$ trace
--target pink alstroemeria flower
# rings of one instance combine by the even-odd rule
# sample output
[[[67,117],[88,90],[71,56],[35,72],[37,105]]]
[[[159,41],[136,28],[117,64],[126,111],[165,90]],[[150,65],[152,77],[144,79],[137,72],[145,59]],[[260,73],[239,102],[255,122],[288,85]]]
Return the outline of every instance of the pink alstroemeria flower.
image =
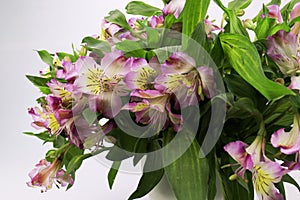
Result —
[[[269,10],[268,17],[271,18],[276,19],[278,23],[282,23],[283,21],[283,19],[280,11],[280,7],[277,5],[269,5],[271,6],[267,6],[268,10]]]
[[[170,102],[170,95],[162,93],[156,90],[137,90],[131,93],[132,101],[123,107],[124,110],[128,110],[136,114],[136,122],[141,123],[147,125],[151,125],[152,129],[158,133],[163,129],[170,123],[175,128],[173,129],[177,131],[180,129],[182,121],[181,116],[171,112]]]
[[[177,19],[180,15],[185,5],[186,1],[187,0],[171,0],[163,9],[164,16],[165,15],[174,14],[174,15]]]
[[[149,24],[152,28],[162,28],[164,24],[164,17],[162,16],[154,16],[150,19]]]
[[[59,78],[65,79],[69,83],[73,83],[78,76],[79,71],[81,66],[77,63],[73,64],[73,63],[69,61],[64,60],[63,59],[62,64],[63,69],[58,69],[56,73],[56,77]]]
[[[92,111],[102,113],[103,116],[107,118],[113,118],[120,110],[122,106],[121,98],[119,97],[128,95],[128,90],[123,80],[126,74],[130,71],[130,67],[126,65],[127,60],[120,51],[114,51],[114,52],[106,54],[99,65],[90,57],[80,57],[82,67],[78,78],[74,83],[78,91],[85,94],[89,94],[89,104]]]
[[[199,99],[203,100],[205,96],[211,99],[215,94],[215,85],[213,73],[213,69],[205,66],[200,67],[196,68],[196,64],[194,59],[186,54],[181,52],[175,52],[161,67],[162,74],[158,76],[155,80],[155,87],[157,90],[171,94],[175,94],[178,102],[182,108],[193,105],[197,104]]]
[[[65,171],[60,167],[62,167],[61,162],[56,159],[51,163],[44,159],[39,162],[39,163],[35,165],[35,169],[33,169],[29,174],[30,179],[31,177],[31,181],[27,182],[28,187],[41,187],[42,191],[42,192],[46,192],[47,190],[52,188],[53,183],[54,183],[58,186],[59,183],[63,188],[69,184],[74,184],[74,182],[71,176],[72,175],[65,175]]]
[[[286,170],[280,166],[281,165],[277,163],[272,161],[268,161],[266,162],[262,162],[256,163],[256,164],[253,171],[252,170],[253,175],[253,179],[254,187],[258,196],[259,200],[284,200],[283,195],[279,193],[274,184],[275,183],[279,183],[281,180],[282,176],[286,174]]]
[[[297,41],[297,36],[291,33],[287,33],[282,30],[279,30],[275,35],[268,37],[266,42],[267,50],[267,54],[278,66],[281,72],[286,75],[292,74],[299,70],[299,64],[300,56],[298,52],[299,46],[298,39]]]
[[[283,153],[288,155],[296,153],[300,151],[300,116],[297,112],[294,117],[294,121],[292,129],[288,132],[287,132],[282,128],[275,132],[271,137],[271,141],[272,145],[276,148],[280,148],[280,151]]]
[[[284,175],[288,172],[284,168],[277,163],[270,160],[264,155],[264,138],[261,136],[257,136],[250,146],[240,141],[232,142],[228,144],[224,147],[224,150],[227,151],[232,158],[237,161],[240,166],[234,173],[244,179],[244,174],[247,169],[252,173],[253,177],[253,183],[255,187],[257,193],[260,200],[281,200],[282,196],[275,187],[274,184],[280,182],[283,175]]]
[[[158,61],[157,62],[156,58],[151,59],[149,63],[144,59],[140,58],[130,58],[126,64],[130,66],[127,67],[130,67],[131,71],[125,76],[124,81],[129,89],[133,90],[137,89],[144,90],[153,89],[154,86],[153,86],[155,78],[157,77],[160,72]]]
[[[45,128],[49,131],[51,135],[59,135],[63,129],[67,121],[71,119],[72,117],[72,111],[67,109],[63,109],[61,106],[62,102],[60,98],[49,95],[46,97],[47,105],[46,104],[42,111],[41,109],[36,107],[34,108],[30,108],[28,111],[29,113],[32,117],[34,121],[31,125],[37,129]]]

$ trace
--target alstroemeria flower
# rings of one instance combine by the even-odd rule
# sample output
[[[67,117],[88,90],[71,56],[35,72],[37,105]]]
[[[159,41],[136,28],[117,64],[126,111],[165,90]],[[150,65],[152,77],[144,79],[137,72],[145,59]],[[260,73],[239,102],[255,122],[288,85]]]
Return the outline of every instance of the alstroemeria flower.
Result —
[[[232,142],[228,144],[224,147],[224,149],[233,159],[237,161],[239,165],[242,165],[236,171],[236,175],[237,173],[240,177],[244,177],[244,174],[246,170],[250,170],[252,169],[254,165],[252,155],[251,155],[246,152],[246,148],[250,145],[247,145],[246,143],[239,141],[235,141],[237,142]]]
[[[294,121],[292,129],[288,132],[284,132],[286,131],[282,128],[275,132],[271,137],[271,141],[272,145],[276,148],[280,148],[280,151],[285,154],[287,154],[287,155],[296,153],[300,151],[300,115],[298,114],[297,113],[294,117]]]
[[[81,66],[80,65],[77,61],[74,65],[73,63],[69,61],[64,60],[63,59],[62,64],[63,69],[58,69],[56,73],[56,77],[59,78],[65,79],[69,83],[73,83],[78,76],[79,71]]]
[[[217,26],[218,25],[213,24],[213,22],[207,19],[205,19],[204,22],[205,27],[205,31],[207,35],[208,38],[212,38],[212,34],[210,34],[214,31],[222,31],[223,33],[224,29]]]
[[[128,88],[133,90],[138,89],[142,90],[153,89],[154,80],[160,72],[160,71],[159,67],[158,69],[156,63],[152,63],[154,59],[152,59],[149,64],[145,59],[139,58],[130,58],[126,64],[130,67],[131,71],[126,75],[124,81],[126,84]]]
[[[213,69],[205,66],[200,67],[196,68],[196,64],[193,58],[184,53],[179,52],[175,52],[161,67],[162,74],[155,79],[155,88],[160,91],[172,94],[175,94],[181,107],[183,108],[188,106],[197,104],[199,99],[203,99],[204,95],[209,98],[212,98],[215,94],[215,85],[213,73]]]
[[[163,9],[163,11],[164,15],[173,14],[177,18],[179,17],[185,5],[186,1],[187,0],[171,0]]]
[[[177,131],[179,130],[182,122],[181,116],[171,112],[170,102],[170,95],[162,93],[156,90],[137,90],[131,93],[132,101],[123,107],[124,110],[128,110],[135,113],[137,123],[141,123],[146,125],[150,125],[152,129],[158,133],[160,131],[164,128],[169,124],[173,125],[174,129]]]
[[[124,76],[129,72],[130,68],[126,64],[127,60],[120,51],[116,51],[111,53],[106,54],[101,61],[101,65],[98,65],[92,58],[88,57],[84,57],[80,58],[82,63],[82,67],[78,78],[74,83],[78,89],[78,91],[89,95],[90,102],[90,107],[92,111],[102,113],[104,117],[111,118],[115,116],[119,112],[121,108],[121,96],[124,96],[128,94],[127,88],[123,82]]]
[[[295,76],[291,78],[291,85],[290,83],[289,89],[294,89],[299,91],[300,94],[300,76]]]
[[[67,109],[62,109],[61,106],[62,102],[60,98],[49,95],[46,97],[47,105],[46,104],[42,111],[41,109],[36,107],[34,108],[30,108],[28,112],[32,117],[34,121],[32,124],[32,126],[38,129],[42,128],[46,128],[50,133],[51,135],[56,134],[54,135],[59,135],[63,129],[67,121],[71,119],[72,117],[72,111]]]
[[[282,30],[279,30],[275,35],[268,37],[266,43],[268,56],[277,64],[281,72],[286,75],[295,73],[299,68],[299,58],[300,60],[298,49],[299,49],[299,45],[298,41],[297,36],[291,33],[287,33]]]
[[[245,143],[241,141],[232,142],[224,146],[224,150],[235,160],[236,160],[241,167],[240,167],[236,170],[236,174],[243,178],[244,177],[244,173],[247,169],[251,171],[256,164],[257,163],[267,160],[263,153],[263,145],[264,145],[263,141],[264,141],[262,136],[257,136],[250,146]]]
[[[253,173],[253,181],[256,192],[259,198],[259,200],[282,200],[284,199],[282,195],[278,191],[275,186],[274,183],[279,183],[281,180],[282,176],[286,174],[286,173],[285,169],[281,167],[278,163],[270,161],[266,161],[268,162],[264,162],[256,163],[256,164],[252,173]]]
[[[64,109],[65,108],[71,109],[72,105],[73,92],[74,88],[73,84],[69,84],[58,82],[57,80],[53,79],[47,84],[49,86],[50,90],[51,91],[53,96],[58,97],[60,98],[62,102],[61,103]]]
[[[31,181],[26,184],[30,187],[40,187],[42,188],[42,192],[46,192],[47,190],[52,188],[53,182],[57,185],[59,184],[63,187],[69,184],[73,184],[74,182],[71,176],[72,175],[65,175],[65,170],[61,169],[62,165],[60,161],[56,160],[54,160],[52,164],[44,159],[39,162],[39,163],[35,165],[35,169],[33,169],[29,174],[30,179],[31,177]]]
[[[280,11],[280,7],[277,5],[269,5],[271,6],[267,6],[267,7],[269,11],[268,16],[269,18],[273,18],[277,20],[278,23],[282,23],[283,21],[283,19]]]
[[[163,27],[164,23],[164,17],[162,16],[153,16],[149,22],[149,25],[153,28],[159,28]]]
[[[244,174],[247,169],[252,173],[253,177],[253,183],[255,187],[257,193],[260,200],[278,200],[282,199],[282,195],[278,192],[273,183],[277,183],[281,181],[282,176],[286,174],[287,170],[285,169],[279,164],[268,159],[264,154],[264,139],[262,136],[258,135],[251,145],[249,146],[243,142],[239,141],[230,143],[225,146],[223,150],[227,151],[232,158],[237,161],[240,166],[235,172],[239,177],[244,178]]]

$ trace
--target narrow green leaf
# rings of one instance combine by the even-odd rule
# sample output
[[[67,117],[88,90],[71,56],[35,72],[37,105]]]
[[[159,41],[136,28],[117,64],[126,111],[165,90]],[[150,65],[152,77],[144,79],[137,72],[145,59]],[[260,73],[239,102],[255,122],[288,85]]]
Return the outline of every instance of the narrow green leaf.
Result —
[[[128,14],[139,15],[150,17],[150,16],[159,15],[162,13],[161,9],[154,7],[145,3],[141,1],[133,1],[129,3],[128,3],[126,7],[127,12]]]
[[[109,12],[109,16],[105,17],[105,20],[112,23],[116,24],[120,26],[126,30],[130,30],[131,28],[128,23],[125,16],[121,11],[117,10],[112,10],[114,11]]]
[[[247,8],[250,4],[251,4],[252,0],[234,0],[230,2],[229,1],[228,8],[232,10],[243,9]]]
[[[51,142],[55,141],[55,136],[53,137],[54,136],[50,136],[49,132],[47,131],[44,132],[35,134],[36,133],[28,132],[23,132],[23,134],[33,136],[38,138],[46,142]]]
[[[39,50],[41,51],[37,51],[39,55],[43,62],[44,62],[50,66],[53,67],[53,57],[47,52],[49,51],[43,50]]]
[[[269,34],[272,29],[272,28],[274,25],[276,20],[272,18],[265,17],[263,20],[259,21],[254,31],[255,31],[257,39],[260,40],[258,39],[263,39],[267,38],[270,34]]]
[[[163,168],[156,170],[152,171],[153,162],[154,163],[161,163],[162,159],[161,154],[157,153],[147,155],[147,158],[143,168],[144,173],[143,174],[140,180],[137,188],[129,198],[128,200],[131,200],[143,197],[147,194],[159,183],[162,178],[164,174],[164,170]],[[153,151],[157,150],[161,148],[157,141],[150,145],[150,150]]]
[[[298,190],[300,193],[300,187],[296,180],[291,177],[291,176],[287,174],[283,176],[282,179],[283,182],[289,183],[295,186]]]
[[[224,34],[219,36],[220,38],[223,49],[228,60],[232,66],[237,72],[240,76],[255,88],[269,100],[276,99],[282,97],[286,95],[295,95],[293,92],[284,86],[278,84],[270,80],[265,76],[261,65],[261,61],[258,53],[255,47],[249,40],[249,39],[244,36],[235,34]]]
[[[184,151],[187,144],[191,144],[190,145],[183,155],[165,168],[165,172],[168,180],[178,200],[187,200],[206,199],[207,196],[208,186],[209,167],[206,158],[201,159],[200,156],[201,149],[197,141],[193,138],[191,133],[187,130],[183,130],[179,133],[181,138],[177,140],[173,141],[174,134],[172,130],[164,134],[164,144],[167,144],[172,141],[173,146],[172,151],[168,148],[164,147],[164,158],[176,158],[178,155],[178,151]]]
[[[108,180],[110,189],[112,189],[113,185],[119,169],[121,165],[121,161],[116,161],[114,162],[113,162],[112,166],[108,174]]]
[[[84,160],[92,156],[92,154],[88,153],[90,154],[79,155],[72,158],[66,167],[66,174],[69,174],[76,171],[81,165],[83,161]]]
[[[43,86],[49,87],[47,85],[47,83],[51,80],[48,78],[46,78],[29,75],[26,75],[26,78],[30,81],[36,86],[38,87]]]
[[[237,16],[235,11],[227,8],[222,4],[221,0],[214,0],[215,3],[225,12],[229,19],[229,23],[230,33],[233,33],[243,35],[249,37],[248,33],[244,27],[243,26],[241,21]]]
[[[290,0],[292,1],[288,1],[290,2],[286,4],[281,10],[282,16],[284,21],[287,21],[289,17],[289,15],[294,7],[296,3],[300,2],[300,0]]]
[[[198,1],[192,0],[186,0],[186,3],[183,12],[183,29],[182,33],[187,36],[191,36],[194,31],[196,26],[203,20],[205,19],[206,15],[210,2],[210,0],[196,0]],[[187,42],[189,41],[184,40],[183,42],[183,46],[186,47],[187,47],[188,43]]]

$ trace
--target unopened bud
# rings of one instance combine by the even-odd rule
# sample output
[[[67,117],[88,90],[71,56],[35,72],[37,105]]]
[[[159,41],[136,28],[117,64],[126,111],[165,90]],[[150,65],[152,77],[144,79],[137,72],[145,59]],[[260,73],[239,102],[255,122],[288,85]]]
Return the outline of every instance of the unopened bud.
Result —
[[[245,11],[241,9],[237,9],[239,10],[236,10],[236,15],[239,16],[243,16],[245,13]]]
[[[247,19],[243,21],[243,23],[244,27],[250,29],[250,30],[254,30],[256,28],[252,20],[251,19]]]
[[[83,47],[78,51],[80,52],[78,52],[80,56],[86,56],[87,54],[87,49],[84,47]]]

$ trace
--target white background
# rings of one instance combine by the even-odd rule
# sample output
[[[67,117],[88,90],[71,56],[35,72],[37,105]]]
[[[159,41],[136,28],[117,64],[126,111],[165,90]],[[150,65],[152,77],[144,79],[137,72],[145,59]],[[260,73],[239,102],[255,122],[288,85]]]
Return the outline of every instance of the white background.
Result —
[[[112,191],[108,189],[107,178],[108,169],[93,159],[86,161],[78,172],[74,187],[66,193],[63,189],[57,190],[56,188],[43,194],[37,189],[28,188],[25,183],[29,180],[28,173],[39,160],[43,157],[49,146],[43,146],[39,140],[20,134],[24,131],[33,131],[30,125],[31,119],[27,112],[27,107],[35,105],[35,99],[39,96],[39,92],[25,78],[25,74],[37,74],[39,70],[45,67],[34,50],[46,49],[51,52],[62,51],[71,52],[71,43],[79,48],[82,37],[99,33],[101,20],[112,9],[123,9],[129,1],[114,0],[105,1],[101,0],[53,0],[49,1],[43,0],[14,0],[2,1],[0,7],[0,45],[1,75],[0,79],[1,93],[0,103],[1,109],[1,131],[0,146],[1,150],[0,173],[0,199],[20,199],[43,200],[57,199],[72,200],[91,199],[114,200],[126,200],[136,187],[138,183],[139,175],[119,174]],[[257,9],[261,7],[262,3],[268,1],[253,0],[255,1],[248,11],[248,16],[254,16]],[[209,13],[212,19],[220,18],[222,12],[212,3]],[[288,199],[296,200],[299,194],[296,189],[288,185]],[[162,8],[161,0],[148,0],[145,2]]]

